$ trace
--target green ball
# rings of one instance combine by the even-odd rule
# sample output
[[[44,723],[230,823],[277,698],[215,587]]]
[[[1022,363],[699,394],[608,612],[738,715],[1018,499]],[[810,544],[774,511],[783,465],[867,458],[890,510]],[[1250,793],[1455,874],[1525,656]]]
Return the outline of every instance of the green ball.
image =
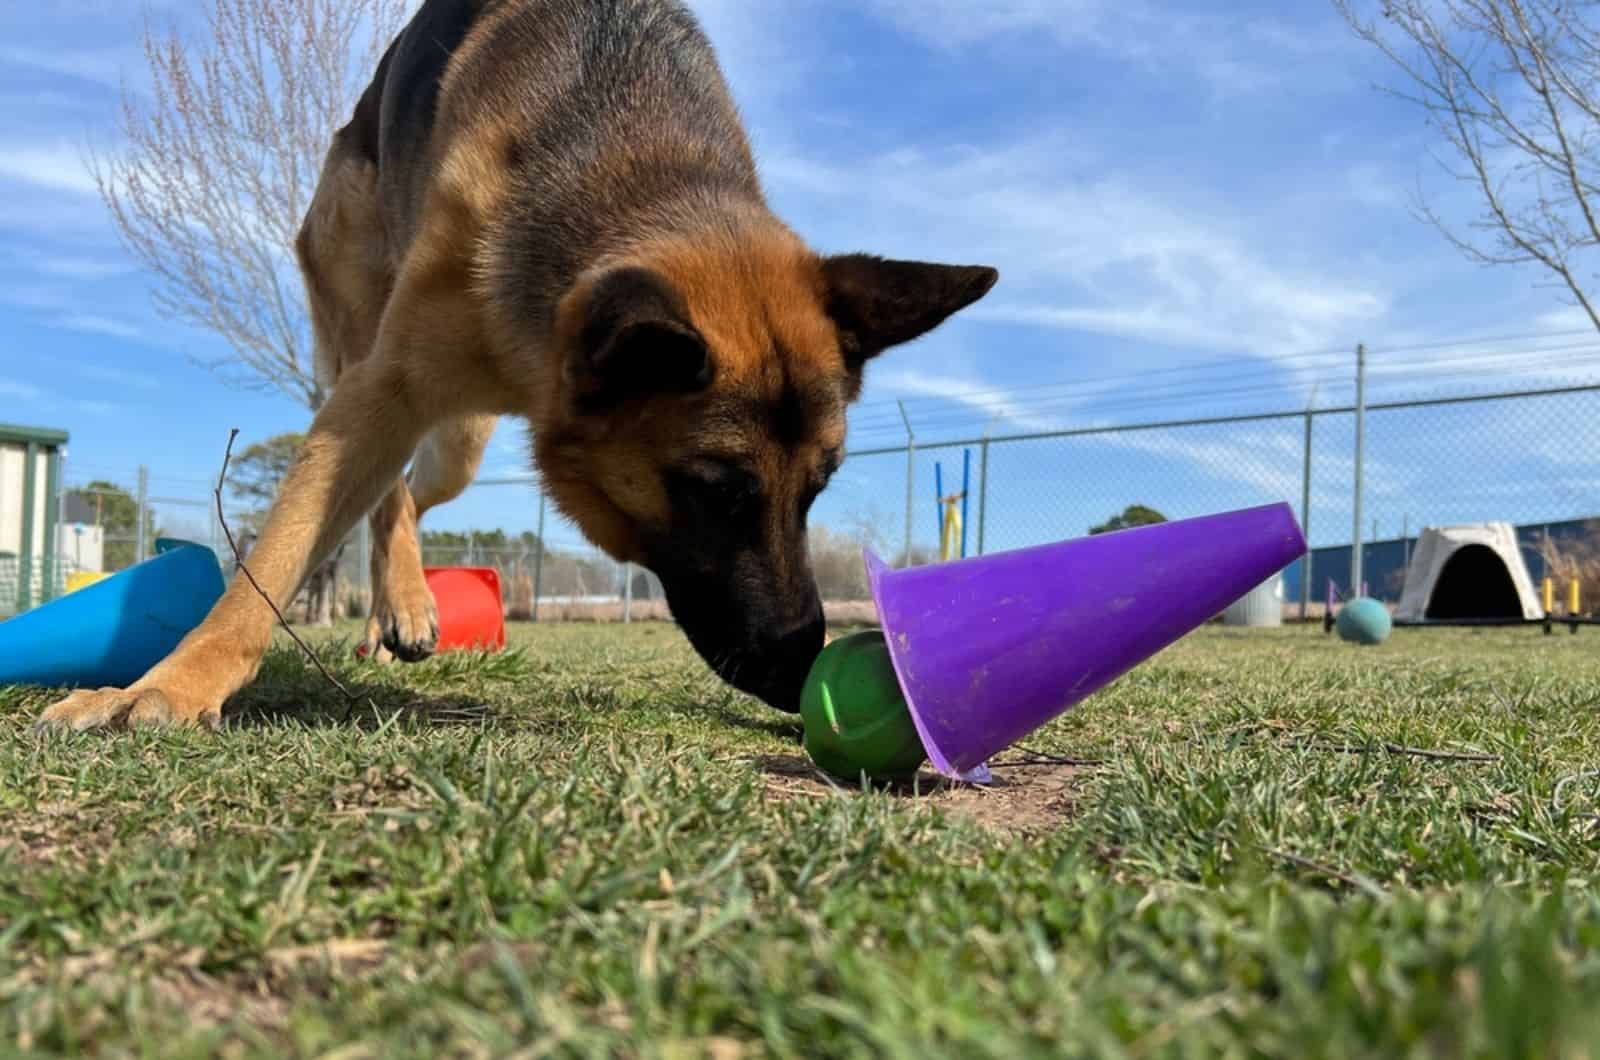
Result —
[[[1338,611],[1335,624],[1336,631],[1342,640],[1363,645],[1376,645],[1382,643],[1389,635],[1392,629],[1392,619],[1386,606],[1379,601],[1368,597],[1351,600]]]
[[[904,780],[914,775],[925,759],[925,751],[898,682],[883,633],[869,630],[838,639],[827,646],[813,665],[801,697],[801,713],[805,728],[804,747],[814,763],[826,773],[849,782],[859,781],[863,773],[874,782]]]

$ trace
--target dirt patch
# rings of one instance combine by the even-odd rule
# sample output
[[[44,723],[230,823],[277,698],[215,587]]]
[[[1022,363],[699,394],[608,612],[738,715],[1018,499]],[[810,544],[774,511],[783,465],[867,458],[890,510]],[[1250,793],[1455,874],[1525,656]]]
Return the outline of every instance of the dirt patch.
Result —
[[[268,991],[264,984],[231,983],[211,977],[197,971],[191,971],[186,974],[170,975],[153,980],[149,984],[154,993],[168,1004],[183,1012],[193,1026],[216,1027],[238,1022],[247,1024],[259,1030],[280,1030],[289,1024],[290,1001]]]
[[[79,805],[71,803],[48,803],[39,805],[34,811],[10,815],[0,830],[0,858],[8,858],[22,865],[50,865],[65,861],[84,862],[92,854],[103,852],[115,841],[114,817],[100,812],[89,818]]]
[[[993,832],[1005,835],[1038,835],[1053,832],[1074,815],[1077,796],[1093,766],[1042,761],[990,766],[994,781],[987,785],[955,783],[925,768],[911,781],[890,787],[888,791],[915,809],[936,809],[968,819]],[[768,799],[818,799],[846,797],[860,789],[830,779],[803,756],[775,755],[755,758],[753,763],[765,774]]]
[[[109,1019],[108,1009],[117,1007],[132,984],[139,983],[158,1006],[181,1014],[191,1029],[210,1029],[243,1023],[260,1032],[277,1032],[288,1026],[293,999],[274,992],[264,978],[239,975],[216,978],[199,969],[205,953],[197,948],[179,952],[163,948],[158,952],[106,947],[51,962],[35,961],[4,982],[6,987],[49,986],[53,991],[71,986],[98,998],[102,1006],[83,1013],[78,1031],[91,1039],[96,1025]],[[21,1028],[13,1041],[24,1054],[36,1046],[28,1014],[24,1014]],[[148,974],[156,966],[167,969],[159,974]],[[42,1022],[48,1014],[40,1011],[36,1015]]]
[[[367,973],[382,965],[389,952],[389,943],[382,939],[336,939],[315,944],[278,948],[264,954],[267,966],[273,975],[286,979],[307,970],[324,971],[332,975],[349,977]]]

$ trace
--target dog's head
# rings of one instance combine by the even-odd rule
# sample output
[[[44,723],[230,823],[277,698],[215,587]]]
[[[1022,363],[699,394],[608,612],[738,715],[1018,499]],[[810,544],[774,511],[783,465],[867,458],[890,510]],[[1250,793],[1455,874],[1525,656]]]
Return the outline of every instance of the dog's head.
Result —
[[[653,569],[664,585],[672,613],[702,657],[728,682],[782,710],[797,711],[801,687],[824,641],[823,615],[807,552],[807,513],[844,457],[847,406],[859,396],[865,363],[891,347],[916,339],[988,292],[998,279],[995,269],[888,260],[864,255],[820,257],[784,231],[753,238],[671,243],[594,270],[580,279],[558,308],[556,334],[562,371],[536,421],[536,456],[547,487],[559,507],[611,556]]]

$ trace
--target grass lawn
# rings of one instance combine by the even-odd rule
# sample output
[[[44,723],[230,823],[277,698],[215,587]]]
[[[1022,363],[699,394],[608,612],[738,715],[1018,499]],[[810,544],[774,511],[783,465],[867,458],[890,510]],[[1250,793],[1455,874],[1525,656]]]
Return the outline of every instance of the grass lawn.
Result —
[[[794,723],[718,686],[670,626],[515,629],[515,653],[378,670],[325,642],[324,656],[359,695],[352,708],[289,648],[276,650],[222,732],[38,737],[28,728],[48,694],[0,688],[0,1055],[452,1057],[505,1056],[1075,1056],[1600,1057],[1600,781],[1574,776],[1600,766],[1600,633],[1399,631],[1384,647],[1357,651],[1311,630],[1202,631],[1140,668],[1001,760],[996,788],[865,793],[836,788],[807,772]]]

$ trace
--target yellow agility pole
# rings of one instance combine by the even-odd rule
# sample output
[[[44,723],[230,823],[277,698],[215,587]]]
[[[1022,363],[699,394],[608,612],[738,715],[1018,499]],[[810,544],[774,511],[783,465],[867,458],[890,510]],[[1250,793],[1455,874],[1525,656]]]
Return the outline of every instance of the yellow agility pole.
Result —
[[[947,562],[960,557],[962,524],[959,500],[962,495],[956,494],[944,499],[945,508],[940,545],[941,562]]]

